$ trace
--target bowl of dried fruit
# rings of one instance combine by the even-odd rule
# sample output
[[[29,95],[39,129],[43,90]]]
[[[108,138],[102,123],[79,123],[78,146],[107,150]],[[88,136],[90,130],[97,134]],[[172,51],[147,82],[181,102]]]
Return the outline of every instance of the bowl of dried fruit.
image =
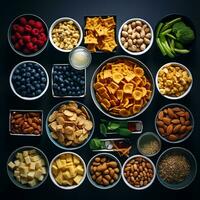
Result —
[[[86,106],[79,102],[75,101],[63,101],[65,102],[61,102],[52,108],[49,113],[46,119],[46,131],[49,138],[53,143],[53,144],[62,149],[67,150],[73,150],[78,149],[84,146],[91,138],[93,134],[95,124],[93,116],[91,112]]]
[[[194,180],[196,176],[197,172],[197,162],[193,154],[188,150],[184,148],[180,147],[173,147],[166,150],[162,153],[158,159],[156,166],[157,172],[157,177],[160,183],[167,188],[174,190],[178,190],[183,189],[189,186]]]
[[[149,69],[142,62],[135,58],[128,56],[120,55],[122,56],[115,56],[106,60],[97,68],[92,77],[90,88],[91,90],[91,95],[94,102],[98,109],[104,114],[114,119],[125,120],[133,118],[139,115],[145,111],[148,107],[153,99],[155,87],[153,78],[151,73]]]
[[[186,96],[190,91],[192,87],[193,81],[192,75],[190,71],[187,67],[182,64],[175,62],[171,62],[162,66],[158,71],[156,75],[156,86],[160,94],[165,97],[169,99],[174,100],[180,99]]]
[[[189,138],[193,131],[194,127],[194,120],[193,116],[191,112],[188,108],[181,104],[173,103],[174,104],[169,104],[161,108],[158,112],[155,119],[155,127],[158,134],[163,140],[168,142],[171,143],[180,143],[184,141]]]

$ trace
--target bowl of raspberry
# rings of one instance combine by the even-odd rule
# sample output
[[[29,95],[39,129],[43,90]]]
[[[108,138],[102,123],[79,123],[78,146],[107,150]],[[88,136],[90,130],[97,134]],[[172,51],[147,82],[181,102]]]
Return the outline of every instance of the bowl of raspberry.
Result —
[[[46,48],[48,41],[48,28],[46,24],[40,17],[33,14],[24,14],[15,18],[10,24],[8,30],[8,41],[13,51],[22,56],[27,57],[31,57],[35,56],[39,54]]]

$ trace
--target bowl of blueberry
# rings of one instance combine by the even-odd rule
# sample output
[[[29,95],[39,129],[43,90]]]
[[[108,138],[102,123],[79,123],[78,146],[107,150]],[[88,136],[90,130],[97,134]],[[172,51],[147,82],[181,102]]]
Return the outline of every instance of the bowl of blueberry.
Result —
[[[15,95],[24,100],[34,100],[40,98],[47,91],[49,83],[49,79],[48,74],[44,67],[40,64],[34,61],[23,61],[16,65],[11,72],[9,82],[10,82],[10,86]]]
[[[75,98],[84,97],[86,94],[86,70],[77,70],[72,67],[68,64],[54,64],[52,68],[52,79],[51,77],[52,93],[53,97],[58,98]]]

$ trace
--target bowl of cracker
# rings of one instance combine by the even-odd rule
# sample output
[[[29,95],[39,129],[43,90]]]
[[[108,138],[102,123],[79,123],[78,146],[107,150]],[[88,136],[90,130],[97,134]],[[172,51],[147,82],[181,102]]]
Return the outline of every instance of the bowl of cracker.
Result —
[[[62,149],[67,150],[73,150],[78,149],[82,147],[89,141],[93,134],[95,124],[93,116],[91,112],[86,106],[81,103],[76,101],[72,101],[68,100],[68,101],[61,102],[53,107],[50,111],[46,119],[46,131],[49,138],[52,142],[53,144]]]
[[[93,75],[90,86],[92,99],[99,110],[106,115],[111,118],[121,120],[125,120],[133,118],[139,115],[145,111],[148,107],[153,99],[155,88],[154,80],[152,75],[149,69],[142,62],[135,58],[128,56],[121,55],[119,56],[115,56],[104,61],[96,70]]]

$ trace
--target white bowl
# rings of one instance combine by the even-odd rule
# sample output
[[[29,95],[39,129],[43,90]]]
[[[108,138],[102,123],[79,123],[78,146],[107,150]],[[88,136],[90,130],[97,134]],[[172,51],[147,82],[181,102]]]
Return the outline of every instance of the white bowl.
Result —
[[[45,68],[40,64],[34,61],[27,60],[29,61],[24,61],[17,64],[12,70],[10,74],[9,80],[10,86],[15,95],[24,100],[34,100],[38,99],[42,96],[44,95],[48,88],[49,84],[49,79],[48,74]],[[45,72],[47,81],[45,89],[44,89],[40,95],[33,97],[26,97],[22,96],[16,92],[16,91],[12,82],[12,78],[13,74],[17,67],[23,64],[29,63],[29,62],[39,65],[43,70]]]
[[[86,177],[86,165],[83,159],[77,154],[73,152],[63,152],[59,154],[54,157],[51,162],[49,168],[49,174],[52,181],[56,186],[60,188],[65,190],[69,190],[74,189],[78,187],[82,184]],[[78,157],[82,163],[84,168],[84,173],[83,177],[81,181],[78,185],[66,186],[59,185],[55,180],[55,179],[52,173],[52,165],[55,160],[62,155],[64,155],[65,154],[70,154],[74,155]]]
[[[59,23],[65,21],[73,21],[75,25],[76,25],[78,29],[80,34],[80,38],[79,41],[76,46],[77,47],[81,44],[83,37],[83,32],[81,27],[79,23],[75,20],[71,18],[67,17],[64,17],[60,18],[55,21],[54,21],[49,30],[49,38],[52,45],[58,50],[65,53],[72,51],[72,49],[68,50],[60,49],[62,48],[57,47],[53,41],[52,36],[52,32],[55,26]]]
[[[145,53],[150,49],[153,43],[154,39],[154,34],[153,30],[151,26],[146,20],[139,18],[132,18],[128,20],[123,23],[119,30],[118,35],[118,41],[122,49],[127,53],[131,55],[135,55],[135,56],[144,54]],[[139,20],[146,24],[147,24],[148,28],[150,29],[151,35],[150,44],[148,45],[144,51],[136,52],[129,51],[129,50],[124,47],[121,41],[121,35],[122,29],[125,24],[129,24],[131,22],[136,21]]]
[[[122,169],[121,173],[122,171],[122,177],[126,185],[132,189],[137,190],[143,190],[147,188],[152,185],[153,181],[154,182],[156,175],[156,169],[154,164],[150,159],[145,156],[141,155],[136,155],[129,157],[125,162],[123,165]],[[138,158],[136,157],[141,157],[150,162],[153,168],[153,177],[149,183],[145,186],[141,187],[135,187],[129,183],[128,182],[125,176],[124,175],[124,170],[127,163],[131,160],[135,158]]]
[[[193,83],[193,79],[192,75],[190,71],[187,67],[180,63],[176,62],[169,62],[171,63],[167,63],[162,66],[158,71],[156,75],[156,81],[155,79],[156,85],[156,87],[160,94],[166,98],[172,100],[177,100],[182,98],[186,96],[190,91],[192,87]],[[176,66],[180,67],[188,72],[188,73],[192,78],[192,82],[191,82],[189,87],[188,88],[182,95],[177,97],[173,96],[165,95],[161,94],[160,91],[158,84],[158,75],[160,71],[161,70],[166,67],[170,65],[175,66]]]

